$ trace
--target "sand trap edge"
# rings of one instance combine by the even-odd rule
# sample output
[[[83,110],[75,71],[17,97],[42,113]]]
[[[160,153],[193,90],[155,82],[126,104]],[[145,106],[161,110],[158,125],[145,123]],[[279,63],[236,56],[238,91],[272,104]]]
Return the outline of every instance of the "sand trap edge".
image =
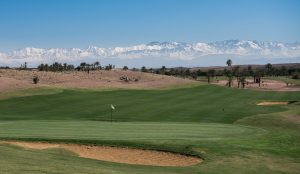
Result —
[[[39,150],[60,148],[74,153],[78,155],[79,157],[111,162],[130,164],[140,165],[159,166],[184,167],[196,165],[202,163],[203,161],[202,159],[197,157],[184,155],[168,152],[159,151],[151,150],[145,150],[129,148],[120,147],[100,146],[86,145],[74,144],[56,143],[36,142],[14,141],[0,141],[0,144],[7,144],[21,147],[27,149],[34,149]]]

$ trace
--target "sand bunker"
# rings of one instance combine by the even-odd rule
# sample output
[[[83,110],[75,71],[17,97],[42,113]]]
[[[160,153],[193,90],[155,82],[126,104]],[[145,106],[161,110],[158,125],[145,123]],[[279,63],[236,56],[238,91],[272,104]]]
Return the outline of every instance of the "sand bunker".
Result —
[[[290,103],[288,102],[259,102],[261,103],[257,103],[257,105],[286,105]]]
[[[0,143],[10,144],[20,146],[26,148],[44,150],[42,149],[57,148],[62,148],[66,150],[70,151],[79,155],[80,157],[93,159],[114,162],[118,163],[137,164],[141,165],[162,166],[190,166],[198,164],[202,162],[202,159],[194,157],[177,154],[172,153],[168,152],[164,152],[151,150],[145,150],[125,148],[114,147],[100,146],[82,145],[74,144],[59,144],[39,142],[31,142],[9,141],[4,141]]]

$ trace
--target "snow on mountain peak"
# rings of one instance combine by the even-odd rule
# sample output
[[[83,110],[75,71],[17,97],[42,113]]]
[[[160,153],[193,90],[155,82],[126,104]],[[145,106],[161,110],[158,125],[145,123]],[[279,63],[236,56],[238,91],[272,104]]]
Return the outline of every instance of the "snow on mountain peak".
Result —
[[[126,47],[102,48],[95,46],[90,46],[85,49],[75,48],[68,49],[62,48],[51,48],[47,49],[30,47],[6,53],[0,53],[0,63],[5,62],[27,61],[46,62],[56,61],[65,62],[63,61],[82,60],[92,58],[111,58],[128,59],[149,58],[153,57],[157,58],[161,57],[182,60],[188,60],[197,59],[209,55],[229,55],[246,56],[271,58],[282,57],[300,57],[300,43],[261,42],[250,40],[224,40],[226,41],[221,41],[209,43],[199,42],[195,43],[173,42],[159,42],[155,41],[147,44],[143,44]]]

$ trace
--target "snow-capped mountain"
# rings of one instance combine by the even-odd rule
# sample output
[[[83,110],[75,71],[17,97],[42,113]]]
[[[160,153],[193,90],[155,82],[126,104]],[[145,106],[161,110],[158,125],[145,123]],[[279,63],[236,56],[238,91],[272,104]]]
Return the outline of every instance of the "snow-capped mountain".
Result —
[[[52,48],[48,49],[40,48],[26,48],[6,53],[0,53],[0,64],[9,64],[21,62],[31,62],[35,64],[40,63],[50,63],[55,61],[62,62],[72,62],[85,61],[97,59],[112,58],[126,60],[130,59],[157,58],[162,58],[172,60],[193,60],[207,58],[210,56],[228,56],[228,55],[241,57],[264,58],[272,59],[279,58],[289,58],[300,57],[300,43],[263,42],[248,40],[225,40],[227,41],[222,41],[210,43],[205,43],[201,42],[195,43],[173,42],[154,42],[127,47],[101,48],[94,46],[90,46],[85,49],[73,48],[69,49],[63,48]]]

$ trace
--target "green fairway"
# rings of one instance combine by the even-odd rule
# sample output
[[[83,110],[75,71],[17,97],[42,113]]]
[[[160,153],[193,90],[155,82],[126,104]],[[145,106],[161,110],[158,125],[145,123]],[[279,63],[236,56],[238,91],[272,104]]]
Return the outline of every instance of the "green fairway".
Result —
[[[202,85],[193,87],[159,90],[113,90],[109,91],[41,89],[30,93],[34,94],[20,97],[16,95],[0,100],[0,139],[11,139],[35,141],[45,141],[118,146],[128,146],[137,148],[163,150],[199,156],[204,159],[204,163],[189,167],[157,167],[121,164],[80,158],[66,151],[56,149],[42,150],[27,150],[10,145],[0,144],[0,173],[188,173],[300,173],[300,124],[297,120],[300,115],[300,106],[298,102],[285,106],[257,106],[256,103],[261,101],[300,101],[300,92],[273,92],[232,89],[209,85]],[[110,123],[110,104],[117,106],[113,114],[113,123]]]
[[[267,107],[257,106],[255,104],[260,101],[290,101],[299,100],[300,96],[298,92],[265,92],[238,90],[225,88],[205,85],[197,87],[168,90],[133,90],[95,91],[85,91],[65,90],[56,94],[42,95],[38,95],[9,99],[0,101],[0,120],[91,120],[106,121],[110,119],[110,104],[114,104],[117,109],[113,116],[114,121],[151,121],[186,122],[210,122],[231,123],[244,117],[259,114],[282,111],[287,110],[282,107],[275,107],[271,106]]]

